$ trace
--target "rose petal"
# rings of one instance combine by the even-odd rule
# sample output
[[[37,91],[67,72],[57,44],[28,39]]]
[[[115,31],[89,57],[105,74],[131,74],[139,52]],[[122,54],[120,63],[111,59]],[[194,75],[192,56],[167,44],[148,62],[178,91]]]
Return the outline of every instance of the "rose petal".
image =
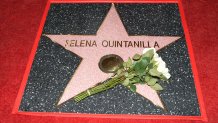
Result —
[[[163,75],[168,79],[172,76],[168,73],[164,73]]]
[[[156,53],[156,52],[155,48],[146,48],[143,50],[143,54],[152,49],[153,49],[154,53]]]

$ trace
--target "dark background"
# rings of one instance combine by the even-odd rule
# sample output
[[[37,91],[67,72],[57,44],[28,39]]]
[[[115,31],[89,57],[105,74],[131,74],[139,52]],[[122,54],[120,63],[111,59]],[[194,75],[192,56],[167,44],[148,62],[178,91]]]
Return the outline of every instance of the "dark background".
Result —
[[[17,1],[11,0],[7,1],[1,1],[0,12],[0,33],[1,31],[0,40],[1,40],[0,47],[0,60],[1,58],[0,65],[0,111],[1,122],[5,123],[14,122],[68,122],[79,121],[83,122],[92,121],[99,122],[103,121],[112,122],[134,122],[134,120],[126,120],[122,119],[118,120],[113,119],[109,119],[77,118],[46,117],[33,116],[17,115],[11,114],[17,94],[29,56],[44,9],[46,1],[42,0],[34,0],[30,1],[26,0]],[[217,10],[218,4],[214,1],[195,1],[187,0],[183,1],[186,17],[189,28],[196,61],[199,74],[200,81],[209,122],[215,122],[217,116],[216,112],[218,108],[216,106],[217,102],[216,98],[218,97],[216,93],[217,87],[216,81],[218,78],[216,75],[217,64],[217,60],[218,60],[216,51],[218,50],[216,46],[217,34]],[[160,122],[155,120],[136,120],[139,122]],[[197,121],[181,121],[184,122],[199,122]],[[171,122],[168,120],[162,121],[163,122]]]

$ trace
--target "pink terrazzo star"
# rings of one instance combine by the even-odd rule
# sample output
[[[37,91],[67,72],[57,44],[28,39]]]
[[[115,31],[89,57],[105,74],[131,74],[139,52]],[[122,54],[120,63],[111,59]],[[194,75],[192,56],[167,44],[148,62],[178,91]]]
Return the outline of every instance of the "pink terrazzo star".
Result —
[[[130,57],[137,53],[141,54],[144,48],[134,47],[102,47],[102,41],[105,40],[111,41],[115,40],[122,41],[149,41],[151,46],[153,45],[155,41],[159,43],[159,47],[154,47],[158,50],[180,38],[175,36],[129,36],[126,31],[114,6],[113,3],[105,19],[102,24],[98,30],[96,35],[50,35],[44,34],[48,37],[54,42],[59,44],[68,50],[76,54],[82,58],[82,60],[79,66],[76,71],[72,76],[72,77],[64,91],[57,105],[59,105],[66,101],[70,99],[81,92],[95,85],[100,82],[104,81],[109,78],[112,74],[105,73],[100,70],[98,64],[99,61],[102,56],[110,54],[116,54],[123,58],[124,62]],[[164,107],[156,91],[151,88],[145,84],[145,85],[138,84],[137,87],[137,93],[143,96],[149,100],[155,105],[164,108]],[[89,40],[96,41],[98,47],[73,47],[66,44],[66,40],[75,40],[79,41],[84,40]]]

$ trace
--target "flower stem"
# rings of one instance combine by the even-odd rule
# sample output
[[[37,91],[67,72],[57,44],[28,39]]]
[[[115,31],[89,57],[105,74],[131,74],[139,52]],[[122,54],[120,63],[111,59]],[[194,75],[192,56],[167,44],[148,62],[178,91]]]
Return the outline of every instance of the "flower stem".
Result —
[[[114,78],[113,78],[107,81],[108,82],[101,83],[96,86],[90,88],[80,93],[74,97],[74,99],[77,103],[78,102],[84,99],[97,93],[102,92],[104,91],[112,88],[119,84],[125,80],[125,77],[123,76],[119,76]]]

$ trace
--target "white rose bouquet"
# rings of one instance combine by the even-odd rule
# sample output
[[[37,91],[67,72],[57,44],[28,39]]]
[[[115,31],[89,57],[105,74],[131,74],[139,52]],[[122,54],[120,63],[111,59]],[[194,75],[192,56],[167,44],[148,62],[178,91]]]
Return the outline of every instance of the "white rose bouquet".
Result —
[[[118,66],[117,67],[115,75],[105,82],[97,84],[97,85],[86,90],[80,93],[74,97],[74,101],[78,102],[90,96],[112,88],[119,84],[121,84],[129,88],[130,88],[131,91],[136,92],[136,84],[146,84],[150,86],[152,88],[157,91],[163,90],[162,86],[160,85],[158,81],[160,80],[167,81],[170,77],[169,71],[167,67],[166,69],[166,64],[162,59],[156,52],[157,51],[153,48],[145,48],[142,55],[138,54],[136,54],[131,58],[128,59],[128,61],[124,62]]]

